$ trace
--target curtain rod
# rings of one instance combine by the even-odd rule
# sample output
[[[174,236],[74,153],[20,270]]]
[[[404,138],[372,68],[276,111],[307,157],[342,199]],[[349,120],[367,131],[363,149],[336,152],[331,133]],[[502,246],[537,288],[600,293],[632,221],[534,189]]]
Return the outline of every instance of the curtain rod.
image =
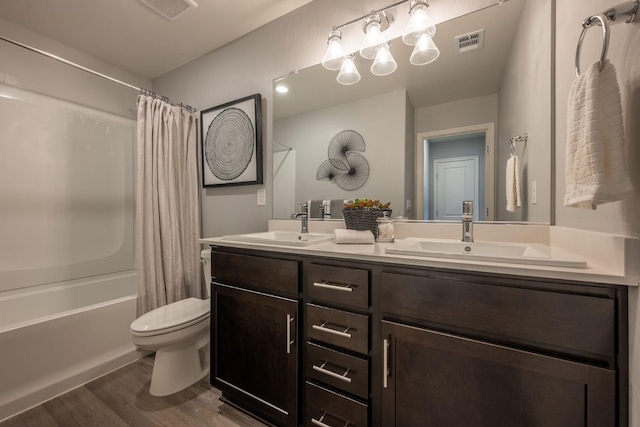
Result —
[[[191,106],[176,102],[164,96],[159,96],[155,93],[149,90],[141,88],[106,75],[73,62],[45,51],[17,41],[0,35],[0,39],[7,42],[47,57],[94,75],[119,84],[138,91],[143,94],[151,96],[155,98],[159,98],[168,103],[174,106],[178,106],[185,109],[191,113],[195,113],[197,110]]]

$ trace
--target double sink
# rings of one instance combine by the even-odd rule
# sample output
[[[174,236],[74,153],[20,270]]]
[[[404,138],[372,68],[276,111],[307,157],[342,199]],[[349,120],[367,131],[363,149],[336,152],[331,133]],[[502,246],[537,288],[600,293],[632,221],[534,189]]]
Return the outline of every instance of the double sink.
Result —
[[[587,262],[568,253],[552,252],[549,246],[539,244],[521,243],[477,242],[463,242],[455,240],[440,240],[424,238],[408,238],[398,240],[385,248],[385,253],[393,255],[456,259],[461,260],[494,262],[572,268],[587,268]],[[308,246],[333,241],[334,234],[312,233],[304,233],[285,231],[271,231],[254,233],[224,236],[223,240],[242,242],[270,244],[289,246]]]

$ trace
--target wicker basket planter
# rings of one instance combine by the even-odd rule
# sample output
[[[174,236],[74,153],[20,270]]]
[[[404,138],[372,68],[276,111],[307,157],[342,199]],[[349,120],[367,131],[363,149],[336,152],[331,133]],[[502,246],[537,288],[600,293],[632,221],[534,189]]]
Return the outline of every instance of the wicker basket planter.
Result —
[[[365,230],[370,230],[373,234],[375,238],[378,238],[377,218],[383,217],[385,212],[390,217],[392,213],[392,209],[379,210],[381,209],[356,209],[344,208],[342,211],[347,229],[358,230],[362,231]]]

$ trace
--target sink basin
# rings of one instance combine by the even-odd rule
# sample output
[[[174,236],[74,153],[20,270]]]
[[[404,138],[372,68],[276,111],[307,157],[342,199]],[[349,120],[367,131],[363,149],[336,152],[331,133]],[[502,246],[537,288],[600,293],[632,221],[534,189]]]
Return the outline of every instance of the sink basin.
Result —
[[[475,242],[471,243],[452,240],[438,240],[414,238],[408,238],[398,241],[392,246],[385,249],[386,253],[417,256],[472,260],[535,265],[577,268],[586,268],[587,262],[566,253],[552,252],[548,246],[538,244],[483,242]]]
[[[270,231],[268,232],[263,232],[244,234],[223,236],[223,240],[260,243],[266,243],[291,246],[306,246],[324,242],[328,242],[333,240],[334,234],[306,233],[283,231]]]

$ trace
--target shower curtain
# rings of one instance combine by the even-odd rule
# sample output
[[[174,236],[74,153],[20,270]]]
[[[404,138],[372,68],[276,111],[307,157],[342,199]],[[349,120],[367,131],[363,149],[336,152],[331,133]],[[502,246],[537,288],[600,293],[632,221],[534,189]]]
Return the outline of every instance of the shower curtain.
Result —
[[[136,257],[138,277],[138,316],[161,306],[189,297],[202,298],[200,252],[200,222],[199,218],[200,206],[197,157],[196,117],[183,109],[146,95],[139,95],[137,102],[137,179],[136,210]]]

